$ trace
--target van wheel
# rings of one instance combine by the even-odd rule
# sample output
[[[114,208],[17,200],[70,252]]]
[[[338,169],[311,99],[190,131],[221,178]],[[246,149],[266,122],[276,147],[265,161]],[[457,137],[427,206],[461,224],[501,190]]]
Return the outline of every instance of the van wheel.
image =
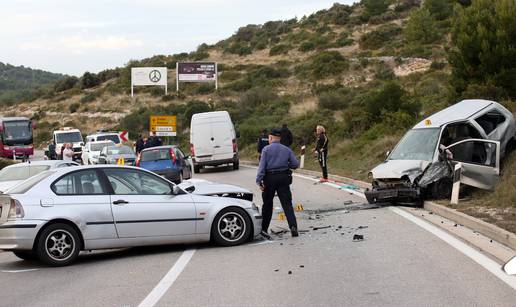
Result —
[[[198,165],[194,165],[194,173],[200,173],[200,166]]]
[[[52,224],[45,228],[42,232],[37,243],[36,252],[40,260],[45,263],[52,266],[65,266],[73,262],[78,256],[81,246],[79,236],[75,229],[66,224],[56,223],[57,224]]]
[[[239,168],[239,162],[237,159],[237,161],[233,163],[233,170],[238,170]]]

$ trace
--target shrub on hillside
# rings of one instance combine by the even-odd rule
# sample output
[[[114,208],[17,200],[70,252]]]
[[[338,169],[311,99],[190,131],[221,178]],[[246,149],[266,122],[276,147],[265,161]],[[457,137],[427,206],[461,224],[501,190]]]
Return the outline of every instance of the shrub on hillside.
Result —
[[[383,14],[387,9],[390,3],[390,0],[362,0],[361,2],[364,6],[365,10],[363,15],[363,19],[368,20],[370,17]]]
[[[364,97],[364,106],[369,115],[369,117],[372,122],[376,122],[380,120],[383,114],[401,111],[411,115],[415,117],[422,106],[409,100],[408,94],[399,84],[393,81],[389,81],[384,84],[380,90],[373,90]]]
[[[341,32],[338,36],[335,42],[335,45],[338,47],[342,47],[350,45],[354,43],[354,41],[353,39],[349,37],[349,33],[347,32]]]
[[[440,36],[439,32],[437,29],[435,20],[427,9],[423,9],[412,12],[406,26],[403,31],[405,37],[407,41],[414,43],[426,44],[435,42]]]
[[[239,42],[235,42],[225,49],[224,48],[224,52],[235,54],[242,56],[247,55],[252,53],[252,50],[248,44],[249,43]]]
[[[325,92],[318,96],[318,106],[325,109],[334,111],[339,110],[346,108],[349,104],[348,98],[346,94],[348,93],[340,91],[328,91],[330,92]]]
[[[291,46],[286,44],[279,44],[274,46],[270,49],[269,54],[270,56],[274,56],[283,54],[287,54],[288,52],[291,48]]]
[[[80,104],[76,102],[74,103],[73,103],[69,105],[69,109],[70,113],[75,113],[77,111],[80,106]]]
[[[100,84],[101,82],[101,80],[96,74],[88,72],[85,72],[81,78],[80,81],[80,88],[82,89],[86,89],[94,87]]]
[[[395,39],[401,33],[402,29],[395,24],[391,24],[383,25],[374,30],[363,35],[360,39],[359,44],[362,49],[379,49],[387,43]]]
[[[342,73],[349,68],[349,63],[339,52],[335,51],[322,51],[312,56],[308,59],[307,63],[299,65],[296,69],[298,74],[316,79],[321,78],[325,78],[337,75]]]
[[[88,103],[96,100],[100,95],[96,92],[88,92],[90,93],[86,93],[80,100],[81,103]]]
[[[73,76],[69,76],[56,82],[54,85],[54,91],[56,92],[60,92],[68,90],[72,88],[77,84],[79,80],[77,77]]]
[[[454,4],[453,1],[447,0],[425,0],[423,4],[423,8],[427,10],[428,10],[432,17],[433,17],[438,20],[443,20],[448,18],[452,16]]]

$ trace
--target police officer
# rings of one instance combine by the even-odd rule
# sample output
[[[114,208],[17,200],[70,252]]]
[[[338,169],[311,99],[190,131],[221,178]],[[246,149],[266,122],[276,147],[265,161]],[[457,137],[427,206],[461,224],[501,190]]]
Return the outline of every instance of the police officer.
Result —
[[[261,235],[266,238],[270,239],[268,232],[273,210],[273,199],[276,193],[279,198],[285,214],[293,237],[298,237],[298,232],[296,219],[292,205],[292,197],[289,185],[292,183],[292,174],[291,169],[295,169],[299,167],[299,163],[291,149],[281,144],[281,129],[272,129],[269,135],[269,141],[270,145],[266,146],[263,150],[256,177],[256,182],[260,187],[262,191],[263,204],[262,211],[262,228]]]
[[[259,161],[261,158],[261,156],[263,148],[265,148],[265,146],[269,145],[269,140],[267,132],[267,128],[262,131],[262,133],[258,139],[257,146],[257,150],[259,154]]]

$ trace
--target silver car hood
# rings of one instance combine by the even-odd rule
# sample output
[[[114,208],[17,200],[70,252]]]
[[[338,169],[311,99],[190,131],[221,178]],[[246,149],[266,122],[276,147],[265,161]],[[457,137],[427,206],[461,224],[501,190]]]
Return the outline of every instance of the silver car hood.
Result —
[[[206,180],[200,179],[189,179],[183,181],[179,186],[183,189],[187,189],[194,185],[195,190],[191,193],[201,195],[213,195],[227,193],[253,193],[249,190],[238,186],[227,184],[211,182]]]
[[[371,171],[374,179],[398,179],[404,176],[407,175],[412,183],[426,168],[430,163],[429,161],[419,160],[387,160],[377,166]]]

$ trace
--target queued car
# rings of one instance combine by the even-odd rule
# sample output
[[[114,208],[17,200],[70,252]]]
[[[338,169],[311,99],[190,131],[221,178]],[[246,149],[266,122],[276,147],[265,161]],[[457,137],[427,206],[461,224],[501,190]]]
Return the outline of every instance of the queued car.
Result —
[[[423,120],[408,131],[391,152],[387,152],[387,159],[371,171],[369,175],[372,181],[372,189],[365,191],[365,196],[370,203],[384,202],[421,203],[424,198],[432,198],[437,199],[449,197],[451,193],[453,166],[460,162],[462,166],[460,178],[460,183],[478,188],[490,190],[494,189],[499,179],[500,169],[500,159],[504,157],[510,149],[516,134],[516,124],[512,113],[497,102],[478,99],[462,101],[438,112]]]
[[[0,194],[0,250],[10,251],[23,260],[37,258],[50,266],[63,266],[71,263],[78,257],[80,250],[92,250],[164,244],[203,242],[212,241],[223,246],[234,246],[248,241],[259,235],[261,224],[261,216],[257,207],[250,201],[226,197],[217,197],[191,194],[169,181],[149,171],[137,167],[95,165],[64,168],[45,171]]]
[[[122,141],[118,132],[98,131],[97,133],[88,135],[86,137],[86,141],[89,142],[110,141],[111,141],[116,144],[120,144],[123,142]]]
[[[101,152],[104,147],[109,146],[115,146],[115,142],[108,140],[106,141],[95,141],[86,143],[83,149],[82,154],[82,160],[84,164],[98,164],[99,162],[99,157]]]
[[[44,160],[40,161],[33,161],[15,164],[4,167],[0,172],[0,193],[7,190],[12,187],[33,176],[50,169],[54,169],[64,167],[74,166],[78,166],[79,164],[75,162],[70,161],[54,160]]]
[[[192,177],[192,168],[188,156],[186,156],[178,146],[172,145],[165,145],[167,146],[162,146],[147,148],[141,151],[138,156],[136,163],[136,166],[146,169],[164,177],[175,183],[181,183],[184,179],[188,179]]]
[[[107,146],[103,147],[99,155],[98,164],[117,164],[120,159],[123,159],[125,165],[135,165],[136,161],[136,156],[132,148],[128,146],[124,145],[116,145],[114,146]]]

